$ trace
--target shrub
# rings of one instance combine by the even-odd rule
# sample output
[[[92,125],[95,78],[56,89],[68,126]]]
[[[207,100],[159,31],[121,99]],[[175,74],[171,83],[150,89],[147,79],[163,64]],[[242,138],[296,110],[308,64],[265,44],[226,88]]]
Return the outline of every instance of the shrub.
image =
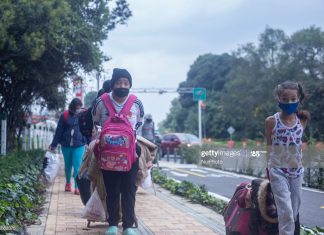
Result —
[[[185,160],[187,164],[199,164],[200,160],[200,150],[201,152],[200,146],[188,146],[183,144],[183,145],[180,146],[180,153],[182,157],[184,157]]]
[[[299,234],[304,235],[323,235],[324,233],[324,228],[316,227],[312,229],[306,227],[302,225],[301,226],[301,233]]]
[[[39,178],[41,173],[44,152],[40,150],[33,150],[35,151],[20,152],[16,152],[4,157],[0,157],[0,226],[8,226],[12,225],[16,228],[22,228],[26,225],[35,223],[41,210],[41,206],[44,201],[43,193],[45,190],[45,186]]]
[[[224,209],[227,204],[227,202],[209,195],[205,185],[199,186],[187,181],[183,181],[179,183],[172,179],[167,177],[164,173],[154,169],[153,172],[153,179],[154,183],[156,183],[169,190],[174,194],[182,196],[189,199],[190,201],[204,205],[209,207],[219,213],[222,213]]]

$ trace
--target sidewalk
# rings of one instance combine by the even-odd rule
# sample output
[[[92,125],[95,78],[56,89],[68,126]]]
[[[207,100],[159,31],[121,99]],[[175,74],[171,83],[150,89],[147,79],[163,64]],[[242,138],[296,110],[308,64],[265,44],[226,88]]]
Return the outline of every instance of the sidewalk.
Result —
[[[75,195],[71,192],[64,192],[65,180],[62,164],[60,175],[55,180],[54,184],[50,189],[47,197],[48,205],[48,210],[45,209],[43,217],[41,217],[42,225],[34,225],[28,228],[29,235],[55,235],[53,234],[68,235],[78,234],[85,235],[104,234],[108,224],[106,223],[91,223],[90,228],[87,228],[87,220],[80,218],[81,211],[84,206],[81,201],[80,196]],[[169,196],[162,200],[163,197],[158,197],[148,191],[139,188],[136,198],[136,214],[139,224],[138,233],[143,235],[148,234],[164,235],[175,234],[179,235],[202,234],[202,235],[217,234],[217,233],[193,217],[188,213],[171,204],[166,201]],[[122,228],[120,223],[119,228],[119,234],[122,234]]]

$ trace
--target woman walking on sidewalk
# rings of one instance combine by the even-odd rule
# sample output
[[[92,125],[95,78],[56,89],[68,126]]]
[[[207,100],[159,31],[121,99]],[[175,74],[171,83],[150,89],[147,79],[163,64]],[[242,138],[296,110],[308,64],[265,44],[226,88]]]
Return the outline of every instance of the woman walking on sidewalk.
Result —
[[[146,114],[144,118],[144,122],[142,127],[141,130],[141,136],[142,136],[153,143],[155,142],[155,123],[153,122],[152,115],[150,114]]]
[[[55,151],[58,144],[61,144],[63,156],[64,156],[64,165],[66,181],[65,190],[67,192],[71,192],[71,178],[72,166],[73,168],[74,185],[75,187],[74,194],[79,195],[79,190],[75,179],[77,175],[80,165],[82,161],[82,157],[85,149],[85,145],[87,142],[86,138],[82,135],[79,129],[78,120],[77,114],[79,113],[82,106],[81,100],[77,98],[74,98],[69,105],[68,110],[64,111],[61,115],[59,119],[55,134],[52,142],[48,149],[51,151]]]
[[[142,124],[144,113],[142,102],[132,94],[129,94],[129,90],[132,85],[132,77],[126,69],[122,69],[114,68],[111,81],[112,93],[102,95],[97,101],[93,114],[93,121],[103,127],[99,140],[94,149],[95,155],[98,159],[103,175],[107,196],[107,209],[109,216],[108,220],[109,226],[105,235],[117,235],[118,231],[120,200],[121,197],[123,235],[133,235],[137,234],[133,228],[135,221],[135,205],[136,183],[137,174],[139,169],[139,163],[140,149],[135,147],[136,137],[136,131]]]
[[[299,221],[298,217],[301,200],[301,189],[302,185],[304,168],[301,161],[302,155],[301,149],[302,143],[302,135],[307,123],[310,119],[310,114],[306,111],[297,110],[298,105],[301,104],[305,97],[302,86],[295,82],[287,81],[276,86],[275,93],[281,112],[276,113],[265,120],[265,130],[269,156],[269,175],[271,186],[273,192],[277,210],[279,225],[279,235],[285,235],[300,234]]]

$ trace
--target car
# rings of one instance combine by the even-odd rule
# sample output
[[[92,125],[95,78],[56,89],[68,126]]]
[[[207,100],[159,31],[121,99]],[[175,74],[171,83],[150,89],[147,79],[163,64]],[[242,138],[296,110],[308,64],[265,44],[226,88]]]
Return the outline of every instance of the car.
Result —
[[[187,133],[170,133],[163,135],[161,143],[162,155],[163,156],[167,154],[169,151],[169,154],[174,154],[175,150],[174,152],[175,149],[179,149],[181,144],[182,146],[183,144],[187,145],[189,147],[195,145],[200,145],[200,141],[197,136]]]

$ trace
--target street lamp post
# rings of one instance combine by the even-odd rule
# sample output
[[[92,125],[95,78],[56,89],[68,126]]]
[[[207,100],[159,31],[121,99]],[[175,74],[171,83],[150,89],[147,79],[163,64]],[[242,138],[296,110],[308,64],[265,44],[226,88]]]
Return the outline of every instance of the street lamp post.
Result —
[[[3,115],[2,113],[1,120],[1,155],[6,155],[7,141],[7,116],[5,112]]]

